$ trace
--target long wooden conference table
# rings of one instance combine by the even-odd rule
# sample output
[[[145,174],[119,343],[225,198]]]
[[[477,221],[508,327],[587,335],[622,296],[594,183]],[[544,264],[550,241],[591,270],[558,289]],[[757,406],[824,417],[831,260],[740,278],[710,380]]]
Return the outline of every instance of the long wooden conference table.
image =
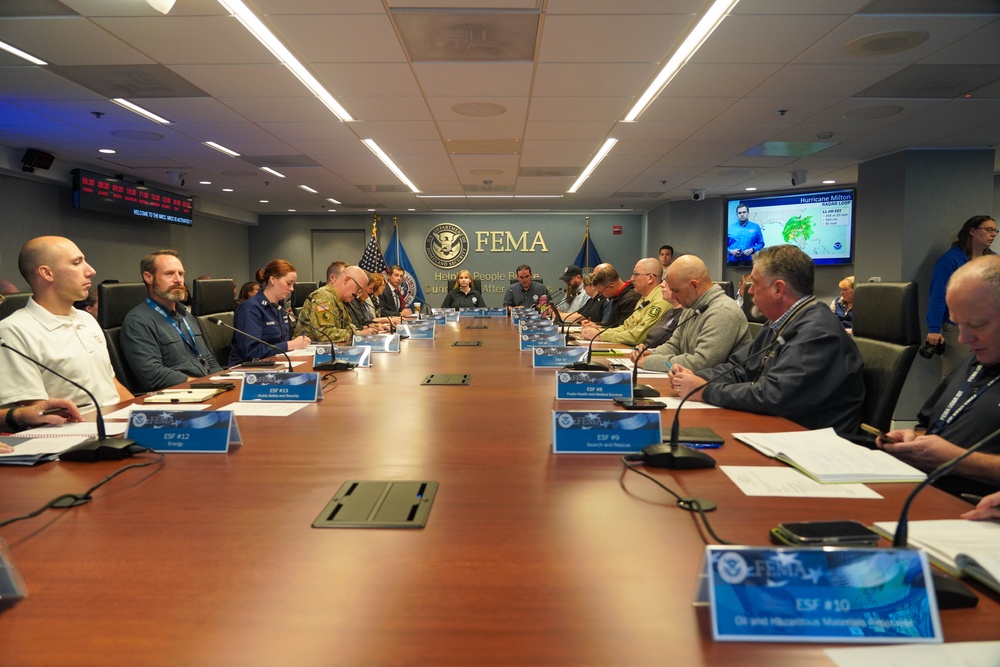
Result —
[[[437,340],[404,340],[402,354],[376,354],[374,367],[340,374],[323,399],[288,418],[238,417],[245,444],[225,454],[171,454],[162,465],[125,473],[96,492],[92,503],[70,510],[58,510],[0,529],[29,589],[29,597],[0,614],[0,665],[349,665],[829,665],[820,645],[713,643],[706,611],[692,607],[705,542],[696,518],[649,481],[623,470],[616,455],[552,454],[553,370],[532,370],[530,354],[518,352],[514,326],[504,319],[476,320],[489,329],[468,329],[471,319],[439,327]],[[735,543],[766,545],[769,529],[781,521],[833,519],[894,520],[911,484],[873,486],[885,499],[848,501],[745,497],[719,469],[687,471],[650,469],[651,474],[683,495],[701,496],[719,503],[710,520],[720,537]],[[346,480],[434,480],[441,485],[424,529],[313,529],[311,523]],[[31,511],[62,492],[81,492],[128,461],[86,464],[58,462],[25,469],[0,467],[0,519]],[[684,426],[710,426],[728,439],[713,455],[721,464],[778,465],[730,438],[732,431],[796,430],[791,421],[740,412],[684,408]],[[941,612],[947,642],[1000,637],[1000,603],[980,587],[978,608]],[[914,505],[914,518],[955,518],[968,504],[930,488]],[[420,386],[430,373],[471,373],[471,386]],[[482,340],[482,347],[452,347],[454,340]],[[231,391],[213,400],[221,404],[237,398]]]

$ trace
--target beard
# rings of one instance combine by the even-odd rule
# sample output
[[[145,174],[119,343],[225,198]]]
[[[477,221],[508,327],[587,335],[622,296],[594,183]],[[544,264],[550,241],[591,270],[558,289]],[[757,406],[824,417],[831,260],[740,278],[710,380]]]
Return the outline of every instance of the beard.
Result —
[[[174,287],[164,290],[154,286],[153,290],[156,295],[171,302],[176,303],[183,301],[186,295],[186,290],[182,287]]]

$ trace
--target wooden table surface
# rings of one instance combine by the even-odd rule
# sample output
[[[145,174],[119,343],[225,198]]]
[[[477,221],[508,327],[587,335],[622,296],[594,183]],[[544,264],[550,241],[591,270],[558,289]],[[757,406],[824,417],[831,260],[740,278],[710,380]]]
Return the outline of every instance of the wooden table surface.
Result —
[[[226,455],[172,454],[162,466],[127,472],[95,493],[93,503],[68,511],[56,511],[0,529],[28,586],[30,597],[0,614],[0,665],[617,665],[828,665],[820,647],[788,644],[713,643],[705,610],[691,607],[705,542],[695,518],[649,481],[623,471],[616,455],[552,455],[551,409],[581,405],[554,401],[554,371],[531,369],[530,354],[518,352],[512,324],[491,318],[485,330],[467,330],[470,319],[440,327],[437,340],[404,341],[401,355],[375,354],[375,367],[341,374],[324,399],[289,418],[238,417],[245,444]],[[894,520],[910,485],[873,485],[885,500],[844,501],[745,497],[720,470],[657,471],[650,473],[683,495],[698,495],[720,504],[710,519],[720,537],[739,544],[766,545],[769,528],[783,521],[831,519]],[[434,480],[441,484],[425,529],[312,529],[311,524],[344,480]],[[56,463],[30,468],[0,467],[0,518],[26,513],[62,492],[82,492],[124,463]],[[684,426],[710,426],[728,438],[724,447],[711,453],[721,464],[770,465],[768,460],[728,436],[734,431],[792,430],[797,427],[781,419],[724,410],[683,410]],[[1000,613],[996,598],[980,589],[978,609],[941,612],[947,641],[997,639]],[[914,518],[954,518],[968,505],[931,488],[914,504]],[[419,386],[428,373],[472,373],[472,386]],[[456,339],[483,340],[483,347],[451,347]],[[233,401],[233,391],[215,401]]]

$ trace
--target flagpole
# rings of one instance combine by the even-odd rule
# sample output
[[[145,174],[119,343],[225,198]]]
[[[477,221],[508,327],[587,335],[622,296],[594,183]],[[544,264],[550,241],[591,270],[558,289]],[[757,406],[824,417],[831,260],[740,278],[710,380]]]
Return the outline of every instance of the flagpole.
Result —
[[[393,215],[392,221],[393,219],[394,232],[393,236],[395,240],[395,249],[396,253],[395,256],[398,262],[400,254],[399,247],[400,242],[399,239],[398,227],[397,225],[398,217]]]
[[[380,220],[380,215],[377,213],[372,213],[372,235],[375,239],[378,244],[377,233],[377,225]]]
[[[585,237],[584,242],[585,248],[584,252],[585,262],[585,266],[589,270],[591,265],[589,258],[589,249],[590,245],[589,240],[589,216],[585,216]]]

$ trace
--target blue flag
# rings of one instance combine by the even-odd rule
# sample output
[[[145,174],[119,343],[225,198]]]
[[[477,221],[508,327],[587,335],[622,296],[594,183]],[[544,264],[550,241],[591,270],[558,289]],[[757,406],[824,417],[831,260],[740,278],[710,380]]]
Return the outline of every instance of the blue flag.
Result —
[[[424,295],[417,276],[402,244],[398,237],[398,229],[394,223],[394,229],[385,253],[385,261],[389,266],[398,265],[404,270],[404,278],[401,288],[406,306],[411,307],[414,302],[426,303]]]
[[[594,266],[603,263],[589,235],[589,228],[585,233],[585,237],[582,246],[574,264],[582,269],[585,274],[592,272]]]

